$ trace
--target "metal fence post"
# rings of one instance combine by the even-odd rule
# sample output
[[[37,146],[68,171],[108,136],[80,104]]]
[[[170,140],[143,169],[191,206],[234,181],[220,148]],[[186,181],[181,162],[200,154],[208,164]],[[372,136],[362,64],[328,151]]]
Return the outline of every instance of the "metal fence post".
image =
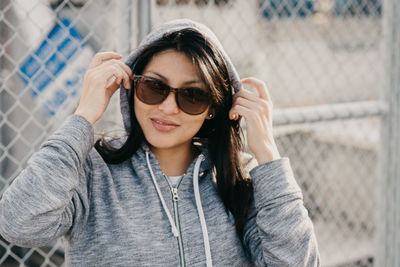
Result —
[[[117,40],[118,40],[117,45],[117,51],[123,55],[129,54],[131,47],[130,40],[131,42],[131,35],[133,34],[132,29],[132,8],[133,0],[124,0],[117,2]]]
[[[400,18],[398,15],[400,11],[400,3],[396,0],[388,0],[384,2],[383,22],[384,42],[384,69],[383,73],[384,89],[384,100],[388,106],[388,114],[382,117],[382,147],[381,154],[382,158],[381,165],[382,174],[381,183],[381,192],[378,221],[377,266],[400,266],[400,194],[400,164],[397,163],[400,158],[400,142],[399,138],[400,134],[400,27]]]
[[[150,32],[152,19],[151,14],[151,12],[152,8],[151,8],[153,1],[145,0],[139,0],[138,5],[138,10],[139,10],[138,14],[139,30],[139,35],[138,33],[139,38],[139,42]]]
[[[135,10],[138,5],[136,1],[130,0],[124,0],[116,2],[116,9],[115,16],[116,29],[113,38],[116,38],[116,52],[117,52],[125,56],[129,55],[132,45],[132,41],[134,42],[136,38],[132,38],[133,35],[135,35],[135,22],[132,14],[134,11],[136,17],[136,10]],[[122,119],[120,112],[119,97],[119,93],[117,93],[112,96],[109,105],[107,109],[102,117],[95,126],[95,132],[105,132],[106,135],[110,134],[109,130],[117,125],[119,126],[123,124]]]

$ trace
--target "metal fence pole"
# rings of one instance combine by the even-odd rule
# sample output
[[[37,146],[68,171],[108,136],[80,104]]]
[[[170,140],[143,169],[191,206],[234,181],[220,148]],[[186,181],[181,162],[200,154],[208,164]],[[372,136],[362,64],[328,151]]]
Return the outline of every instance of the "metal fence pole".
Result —
[[[388,114],[382,118],[382,155],[381,168],[382,172],[381,187],[380,213],[378,225],[378,235],[379,235],[377,247],[378,254],[376,266],[400,266],[400,164],[397,163],[400,158],[400,92],[400,46],[400,18],[398,15],[400,11],[400,3],[396,0],[386,0],[384,4],[383,20],[384,40],[384,99],[388,104]]]
[[[136,10],[137,5],[136,1],[130,0],[124,0],[116,2],[115,16],[115,20],[116,26],[112,38],[116,38],[116,52],[117,52],[125,56],[129,55],[131,48],[132,35],[134,35],[134,24],[132,16],[132,10]],[[107,109],[102,117],[95,126],[95,132],[103,132],[107,135],[112,135],[110,129],[114,129],[116,125],[118,126],[122,125],[122,118],[120,114],[119,93],[117,93],[112,96],[109,105]]]
[[[150,32],[151,28],[151,24],[152,20],[151,13],[152,7],[151,9],[152,3],[154,1],[144,0],[139,0],[138,5],[138,10],[139,10],[138,14],[139,30],[139,35],[138,33],[139,38],[139,42]]]
[[[123,55],[129,54],[130,52],[131,46],[130,42],[132,33],[132,10],[133,0],[124,0],[117,2],[117,41],[118,39],[117,46],[117,51]]]

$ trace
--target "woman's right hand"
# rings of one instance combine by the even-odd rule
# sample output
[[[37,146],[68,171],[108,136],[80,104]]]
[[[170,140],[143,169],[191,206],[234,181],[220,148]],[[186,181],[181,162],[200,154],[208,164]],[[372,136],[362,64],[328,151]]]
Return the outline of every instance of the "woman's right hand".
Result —
[[[80,115],[87,119],[92,125],[102,116],[106,109],[112,96],[120,86],[122,81],[124,82],[124,86],[126,89],[130,89],[130,81],[132,77],[132,72],[130,68],[120,60],[123,57],[119,54],[114,52],[102,52],[95,55],[85,75],[83,85],[82,92],[79,104],[74,114]],[[114,76],[114,80],[110,81]]]

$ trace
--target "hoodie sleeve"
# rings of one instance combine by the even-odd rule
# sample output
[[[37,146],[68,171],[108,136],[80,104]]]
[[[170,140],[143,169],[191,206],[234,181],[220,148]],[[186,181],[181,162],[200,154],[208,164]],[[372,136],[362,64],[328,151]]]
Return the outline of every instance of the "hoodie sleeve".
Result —
[[[71,230],[73,224],[82,219],[83,211],[88,207],[87,186],[87,179],[90,173],[88,155],[93,146],[93,129],[90,123],[82,117],[77,115],[71,115],[62,125],[41,147],[39,151],[33,154],[29,160],[27,166],[12,183],[3,194],[0,200],[0,233],[5,239],[14,244],[25,247],[36,247],[45,245]]]
[[[244,243],[252,259],[256,266],[320,266],[319,253],[316,238],[314,232],[313,225],[303,204],[302,195],[301,191],[294,178],[288,157],[262,164],[252,169],[250,173],[253,182],[254,192],[254,198],[244,230]]]

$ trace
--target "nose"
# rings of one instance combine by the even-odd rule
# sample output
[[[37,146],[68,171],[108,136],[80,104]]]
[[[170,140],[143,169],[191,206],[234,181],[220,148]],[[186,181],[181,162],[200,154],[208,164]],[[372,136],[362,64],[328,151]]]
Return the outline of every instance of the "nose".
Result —
[[[175,114],[179,112],[179,108],[176,102],[175,98],[175,94],[174,92],[170,92],[166,99],[160,104],[158,108],[166,114]]]

